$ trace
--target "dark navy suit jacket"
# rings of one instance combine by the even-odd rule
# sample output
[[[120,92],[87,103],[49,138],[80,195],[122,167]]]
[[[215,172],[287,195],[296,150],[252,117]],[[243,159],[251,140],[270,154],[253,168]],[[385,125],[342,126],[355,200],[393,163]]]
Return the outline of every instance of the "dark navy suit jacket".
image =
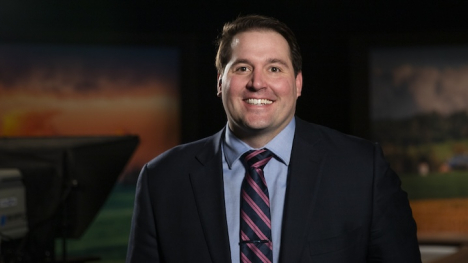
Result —
[[[400,187],[400,180],[387,164],[378,145],[361,139],[346,135],[325,127],[305,122],[296,117],[296,128],[293,145],[283,217],[282,236],[279,261],[283,263],[302,262],[326,263],[343,262],[421,262],[416,235],[416,227],[406,194]],[[162,154],[145,165],[139,177],[127,258],[127,262],[138,263],[163,262],[180,262],[226,263],[231,261],[224,201],[221,145],[224,129],[213,136],[191,143],[176,147]]]

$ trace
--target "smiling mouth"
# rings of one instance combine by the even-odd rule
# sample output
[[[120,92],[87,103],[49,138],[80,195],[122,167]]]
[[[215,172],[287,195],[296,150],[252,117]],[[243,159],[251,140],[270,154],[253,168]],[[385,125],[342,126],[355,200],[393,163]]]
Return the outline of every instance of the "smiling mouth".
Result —
[[[265,105],[272,104],[273,102],[273,101],[266,99],[246,99],[248,100],[244,100],[249,104],[254,105]]]

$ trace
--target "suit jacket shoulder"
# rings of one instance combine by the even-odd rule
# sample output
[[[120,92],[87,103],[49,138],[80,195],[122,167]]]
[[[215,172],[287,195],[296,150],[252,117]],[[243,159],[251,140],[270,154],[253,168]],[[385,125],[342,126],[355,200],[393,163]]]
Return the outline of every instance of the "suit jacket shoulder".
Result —
[[[184,171],[189,171],[205,162],[211,158],[214,158],[219,152],[221,139],[224,133],[224,129],[219,132],[211,136],[192,142],[180,145],[179,145],[164,152],[147,163],[146,168],[151,175],[153,171],[155,171],[162,176],[166,176],[170,175],[175,176],[182,173]]]
[[[374,151],[377,144],[373,142],[355,136],[349,135],[327,127],[304,121],[296,117],[297,128],[296,129],[296,139],[300,141],[305,141],[321,148],[329,153],[347,155],[351,157],[373,158]]]

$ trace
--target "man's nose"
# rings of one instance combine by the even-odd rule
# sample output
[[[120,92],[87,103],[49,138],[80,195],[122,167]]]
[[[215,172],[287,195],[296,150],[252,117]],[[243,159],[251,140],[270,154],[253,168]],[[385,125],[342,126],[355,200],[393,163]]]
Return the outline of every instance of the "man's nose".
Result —
[[[264,74],[261,70],[255,69],[252,71],[251,78],[248,84],[248,88],[256,90],[258,90],[262,89],[266,87],[266,81]]]

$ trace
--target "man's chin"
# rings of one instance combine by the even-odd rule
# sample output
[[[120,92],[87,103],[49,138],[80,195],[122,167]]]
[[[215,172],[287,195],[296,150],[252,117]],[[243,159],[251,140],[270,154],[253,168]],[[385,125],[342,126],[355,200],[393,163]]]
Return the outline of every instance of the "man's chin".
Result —
[[[244,123],[244,125],[245,129],[250,131],[254,133],[259,133],[263,132],[270,127],[270,123],[262,120],[263,121],[257,121]]]

